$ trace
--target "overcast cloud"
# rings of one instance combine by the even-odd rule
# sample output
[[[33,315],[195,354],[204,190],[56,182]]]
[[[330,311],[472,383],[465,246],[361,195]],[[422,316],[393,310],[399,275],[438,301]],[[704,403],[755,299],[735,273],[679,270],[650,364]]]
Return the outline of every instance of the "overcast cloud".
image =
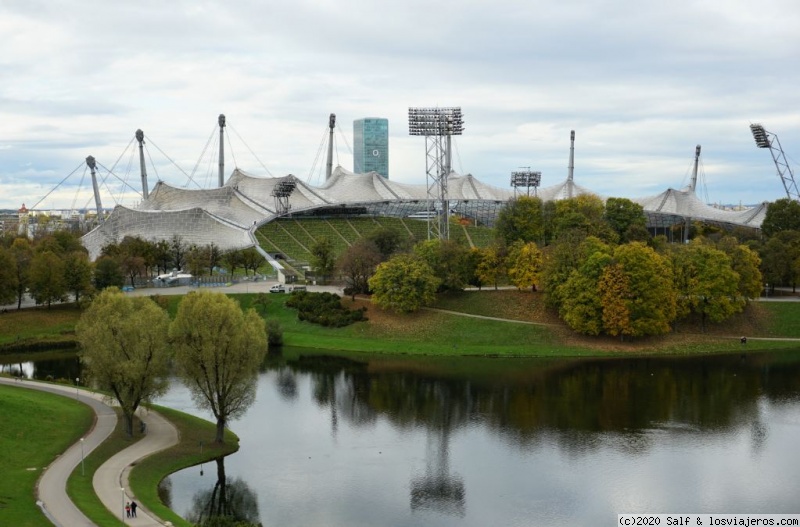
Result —
[[[408,106],[461,106],[465,121],[464,135],[456,139],[455,170],[505,188],[512,170],[528,166],[543,173],[542,186],[557,184],[566,178],[570,130],[576,130],[575,181],[606,196],[640,197],[687,184],[696,143],[703,145],[700,197],[714,203],[752,203],[786,197],[768,151],[756,148],[747,125],[758,121],[778,136],[796,173],[800,153],[800,5],[794,0],[725,0],[650,2],[627,0],[544,2],[537,0],[368,2],[361,0],[272,2],[231,0],[224,2],[143,0],[138,2],[5,0],[0,6],[0,209],[33,206],[66,177],[66,182],[38,206],[44,208],[84,207],[91,195],[82,164],[89,154],[113,172],[137,188],[138,162],[127,150],[137,127],[147,136],[149,178],[196,189],[184,172],[204,187],[217,182],[213,131],[220,112],[228,117],[226,177],[235,166],[255,175],[295,175],[314,184],[321,183],[324,154],[315,163],[330,113],[337,113],[336,162],[352,170],[352,121],[369,115],[390,120],[390,178],[422,185],[425,177],[424,138],[408,136]],[[134,204],[138,198],[111,176],[103,205]]]

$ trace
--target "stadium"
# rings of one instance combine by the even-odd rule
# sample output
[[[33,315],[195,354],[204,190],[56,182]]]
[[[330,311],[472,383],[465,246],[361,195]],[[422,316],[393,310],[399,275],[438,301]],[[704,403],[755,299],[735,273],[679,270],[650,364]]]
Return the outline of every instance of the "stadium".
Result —
[[[280,177],[255,177],[237,167],[223,184],[223,154],[220,150],[220,186],[212,189],[184,189],[159,181],[150,193],[146,191],[146,178],[143,173],[144,198],[137,207],[118,206],[82,239],[92,259],[96,259],[105,245],[122,240],[125,236],[139,236],[152,241],[171,240],[178,234],[184,244],[202,246],[212,244],[225,251],[255,247],[280,274],[285,268],[278,260],[285,252],[275,239],[281,229],[269,226],[280,219],[314,218],[325,224],[325,234],[339,244],[351,245],[353,233],[358,234],[357,222],[364,220],[377,224],[383,219],[395,218],[411,235],[426,236],[425,224],[435,217],[457,216],[465,223],[463,236],[470,245],[477,245],[467,229],[468,225],[492,227],[500,209],[518,194],[519,187],[501,188],[486,184],[470,174],[460,175],[441,163],[436,168],[441,176],[432,185],[430,166],[427,184],[406,184],[387,179],[375,172],[353,173],[340,166],[331,170],[329,149],[328,175],[324,183],[318,186],[311,185],[292,175]],[[766,213],[766,203],[744,210],[724,210],[704,204],[695,194],[700,146],[696,149],[694,173],[690,184],[681,189],[669,188],[657,195],[631,199],[643,206],[651,233],[672,235],[673,226],[686,224],[692,220],[715,224],[728,229],[739,227],[759,229]],[[574,182],[574,131],[571,137],[569,170],[565,179],[556,185],[538,188],[538,178],[532,192],[544,201],[560,200],[584,194],[598,194]],[[308,245],[316,239],[313,234],[306,232],[306,243],[289,233],[282,245],[293,244],[299,253],[308,253]],[[224,128],[224,116],[220,116],[220,136]],[[442,199],[441,188],[446,188],[446,199]],[[530,183],[522,192],[531,193]]]

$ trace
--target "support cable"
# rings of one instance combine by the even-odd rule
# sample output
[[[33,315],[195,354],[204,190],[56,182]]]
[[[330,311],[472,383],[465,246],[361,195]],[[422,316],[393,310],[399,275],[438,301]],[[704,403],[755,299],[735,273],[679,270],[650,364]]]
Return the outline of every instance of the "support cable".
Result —
[[[194,167],[191,173],[190,180],[194,176],[198,168],[201,163],[203,158],[206,154],[209,145],[216,135],[217,127],[214,127],[199,157],[197,162]],[[202,188],[204,187],[199,187]]]
[[[256,154],[242,138],[236,130],[229,124],[226,126],[231,129],[254,157],[270,177],[274,177],[273,175],[261,160],[260,160]]]
[[[29,209],[35,210],[37,206],[43,202],[53,192],[57,189],[70,177],[83,165],[85,166],[85,162],[82,161],[74,170],[63,179],[53,188],[41,199],[32,207]]]
[[[326,126],[325,132],[323,132],[322,138],[320,143],[313,163],[306,181],[311,184],[312,177],[315,169],[316,169],[320,156],[325,144],[325,137],[328,133],[328,129]]]
[[[199,184],[193,179],[193,177],[184,170],[169,156],[155,144],[149,136],[146,136],[148,143],[155,147],[159,152],[163,155],[182,173],[193,183],[200,188],[201,188]],[[158,181],[161,181],[160,177]],[[185,188],[188,185],[184,185]],[[152,164],[152,158],[151,161]]]

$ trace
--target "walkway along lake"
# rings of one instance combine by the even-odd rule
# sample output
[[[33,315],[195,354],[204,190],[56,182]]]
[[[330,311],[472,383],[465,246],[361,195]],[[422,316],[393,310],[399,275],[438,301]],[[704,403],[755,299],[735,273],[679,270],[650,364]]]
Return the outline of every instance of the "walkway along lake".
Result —
[[[610,525],[621,512],[800,513],[800,453],[800,351],[727,356],[602,359],[505,359],[368,357],[351,355],[349,359],[319,356],[300,350],[286,350],[283,356],[270,358],[259,378],[256,402],[241,419],[230,424],[241,439],[241,450],[222,461],[180,471],[166,480],[163,494],[177,512],[191,518],[223,506],[243,518],[281,526],[361,526]],[[158,403],[209,418],[194,407],[186,389],[177,382]],[[225,494],[215,487],[221,478],[225,483]]]

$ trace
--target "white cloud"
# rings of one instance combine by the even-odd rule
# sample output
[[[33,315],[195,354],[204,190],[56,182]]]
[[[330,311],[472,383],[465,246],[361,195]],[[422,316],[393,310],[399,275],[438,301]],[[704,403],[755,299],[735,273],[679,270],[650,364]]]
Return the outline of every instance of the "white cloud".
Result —
[[[779,135],[788,155],[800,156],[800,96],[797,91],[800,7],[788,0],[714,2],[689,0],[657,4],[587,0],[558,4],[540,1],[387,2],[303,0],[284,5],[245,0],[124,4],[89,1],[66,7],[60,2],[11,1],[0,6],[0,65],[4,73],[0,91],[0,176],[4,188],[0,208],[14,208],[42,197],[35,192],[56,184],[89,154],[111,167],[139,127],[152,140],[148,147],[163,179],[182,185],[187,179],[152,147],[158,145],[187,172],[195,166],[220,112],[273,174],[309,175],[330,113],[337,113],[340,130],[352,135],[352,120],[366,116],[388,117],[391,131],[390,176],[403,182],[424,182],[423,139],[407,137],[406,113],[409,106],[462,106],[466,123],[464,135],[457,140],[456,169],[504,187],[510,171],[524,165],[543,171],[543,184],[554,184],[565,178],[571,128],[577,131],[575,176],[578,182],[605,194],[630,196],[680,186],[697,144],[702,144],[710,200],[719,202],[760,201],[784,196],[769,155],[754,147],[747,124],[757,121]],[[229,130],[238,165],[261,175],[263,169]],[[338,159],[347,169],[353,166],[343,140],[338,142]]]

